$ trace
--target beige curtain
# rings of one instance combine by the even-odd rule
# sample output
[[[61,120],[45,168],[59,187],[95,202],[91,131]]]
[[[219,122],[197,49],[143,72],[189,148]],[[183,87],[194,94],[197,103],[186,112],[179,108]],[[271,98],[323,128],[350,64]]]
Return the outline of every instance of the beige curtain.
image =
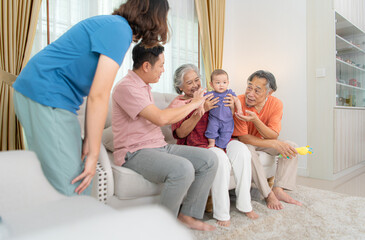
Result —
[[[0,95],[0,125],[1,129],[0,136],[0,151],[20,149],[24,148],[23,136],[21,127],[14,113],[13,98],[13,89],[11,86],[22,69],[26,64],[29,59],[33,42],[40,8],[41,4],[41,0],[1,0],[0,7]]]
[[[208,84],[210,80],[210,75],[213,70],[222,68],[223,54],[224,31],[225,13],[225,0],[195,0],[195,4],[199,23],[202,51],[204,65],[207,84],[208,89],[210,89],[210,85]]]

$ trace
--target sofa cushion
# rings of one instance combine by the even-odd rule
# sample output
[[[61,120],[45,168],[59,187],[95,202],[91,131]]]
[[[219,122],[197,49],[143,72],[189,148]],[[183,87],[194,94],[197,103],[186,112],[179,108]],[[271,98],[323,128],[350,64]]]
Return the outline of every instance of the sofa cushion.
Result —
[[[113,138],[112,127],[110,126],[103,130],[102,137],[102,142],[105,147],[108,151],[114,152],[114,147]]]
[[[1,188],[0,197],[0,215],[6,211],[13,211],[25,208],[30,208],[42,205],[49,202],[66,198],[66,197],[55,190],[44,175],[39,160],[34,152],[19,150],[17,151],[6,151],[0,152],[0,190]]]
[[[156,184],[151,182],[147,180],[141,175],[130,169],[124,167],[118,166],[113,163],[114,158],[112,153],[108,151],[109,158],[111,162],[113,174],[114,182],[118,184],[114,184],[114,195],[121,199],[133,199],[148,196],[159,195],[161,192],[163,184]]]

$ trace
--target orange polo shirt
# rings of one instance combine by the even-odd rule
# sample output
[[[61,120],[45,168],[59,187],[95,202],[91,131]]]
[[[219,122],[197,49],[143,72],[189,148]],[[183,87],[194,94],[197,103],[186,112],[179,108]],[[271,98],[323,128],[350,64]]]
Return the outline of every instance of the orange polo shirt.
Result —
[[[248,115],[244,112],[247,110],[254,112],[265,125],[279,134],[281,129],[281,121],[283,113],[283,105],[281,101],[275,97],[270,95],[267,100],[264,106],[258,114],[257,110],[253,107],[247,107],[245,101],[245,95],[239,95],[238,98],[240,101],[242,106],[242,110],[245,115]],[[261,134],[258,131],[252,122],[248,122],[240,120],[234,117],[234,129],[233,136],[241,136],[249,134],[257,137],[262,138]]]

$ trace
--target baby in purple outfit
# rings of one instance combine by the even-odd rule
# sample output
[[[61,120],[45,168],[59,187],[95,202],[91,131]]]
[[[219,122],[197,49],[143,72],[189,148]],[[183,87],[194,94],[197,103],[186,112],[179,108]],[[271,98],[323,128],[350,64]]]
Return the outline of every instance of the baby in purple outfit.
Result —
[[[210,84],[214,91],[208,92],[207,94],[213,93],[214,98],[219,97],[219,101],[216,105],[217,107],[210,110],[209,113],[209,120],[207,128],[205,135],[208,139],[209,144],[207,148],[216,146],[220,148],[225,149],[227,145],[231,138],[234,128],[234,123],[233,116],[235,108],[238,113],[242,113],[242,109],[241,104],[236,95],[231,89],[227,89],[228,87],[229,81],[227,72],[221,69],[218,69],[212,72]],[[229,106],[229,100],[233,98],[234,102],[234,105]]]

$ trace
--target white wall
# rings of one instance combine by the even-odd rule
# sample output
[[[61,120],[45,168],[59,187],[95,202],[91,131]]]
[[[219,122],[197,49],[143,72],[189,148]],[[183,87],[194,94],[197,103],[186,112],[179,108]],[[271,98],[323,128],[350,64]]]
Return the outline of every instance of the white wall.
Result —
[[[278,1],[268,0],[243,1],[239,0],[227,0],[226,5],[223,67],[228,73],[230,77],[230,87],[238,94],[243,94],[245,89],[248,76],[255,71],[261,69],[270,71],[276,76],[278,88],[274,95],[284,102],[284,113],[282,123],[282,130],[279,138],[295,141],[299,146],[311,145],[307,141],[307,92],[306,69],[306,0],[282,0]],[[299,157],[298,175],[306,175],[307,159],[304,155]]]

